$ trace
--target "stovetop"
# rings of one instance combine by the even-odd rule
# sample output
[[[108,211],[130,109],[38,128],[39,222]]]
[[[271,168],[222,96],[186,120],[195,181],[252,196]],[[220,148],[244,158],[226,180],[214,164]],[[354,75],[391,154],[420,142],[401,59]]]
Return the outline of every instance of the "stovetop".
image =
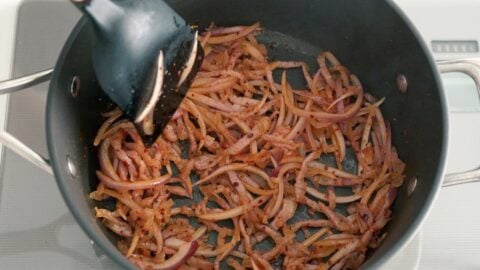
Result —
[[[66,208],[53,178],[8,150],[3,152],[0,169],[0,269],[118,269],[114,264],[92,245]],[[444,188],[420,232],[407,247],[395,256],[383,269],[480,269],[480,230],[478,226],[480,219],[476,206],[480,204],[480,183]],[[19,0],[0,0],[0,76],[0,80],[27,74],[53,66],[65,39],[80,15],[66,0],[23,1]],[[447,172],[455,172],[477,167],[480,159],[480,102],[472,80],[461,74],[450,74],[443,77],[450,110],[450,142]],[[7,122],[6,129],[35,150],[47,156],[44,118],[47,83],[10,95],[8,99],[0,96],[0,129]],[[409,14],[427,41],[445,39],[425,17],[420,15],[427,10],[434,10],[432,17],[434,22],[440,22],[445,18],[441,8],[448,0],[439,0],[436,9],[428,9],[429,5],[435,5],[431,0],[424,0],[420,6],[411,0],[397,0],[398,4]],[[453,58],[454,54],[434,54],[438,58]],[[479,40],[477,36],[469,33],[468,40]],[[471,8],[466,8],[467,14],[471,14]],[[472,3],[466,0],[456,2]]]

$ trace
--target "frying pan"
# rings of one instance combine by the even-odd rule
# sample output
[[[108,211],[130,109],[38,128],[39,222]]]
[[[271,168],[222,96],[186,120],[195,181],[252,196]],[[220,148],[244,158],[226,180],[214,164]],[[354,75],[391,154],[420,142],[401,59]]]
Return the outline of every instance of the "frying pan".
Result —
[[[392,123],[394,144],[398,149],[400,158],[406,162],[407,179],[393,207],[393,217],[387,227],[388,235],[380,247],[371,254],[362,267],[366,269],[379,267],[410,240],[421,224],[432,205],[441,185],[448,185],[472,181],[480,177],[480,169],[444,177],[448,132],[447,107],[438,71],[467,73],[480,85],[480,62],[472,59],[438,63],[438,69],[416,30],[401,11],[390,1],[366,0],[361,1],[343,0],[330,1],[326,0],[169,0],[169,4],[190,23],[196,23],[202,28],[214,22],[218,25],[244,25],[259,21],[266,30],[257,38],[268,46],[270,59],[303,60],[314,67],[314,58],[320,50],[331,50],[362,82],[366,91],[377,97],[387,97],[382,107],[385,118]],[[115,237],[94,218],[93,209],[96,203],[88,199],[88,195],[98,183],[94,173],[98,166],[96,150],[93,146],[93,139],[102,121],[101,113],[113,107],[112,103],[105,97],[100,89],[93,70],[91,52],[95,43],[92,28],[87,19],[82,18],[73,30],[63,48],[51,77],[46,114],[48,148],[51,160],[46,160],[7,133],[0,133],[0,142],[45,170],[54,174],[63,197],[70,210],[87,235],[111,258],[126,269],[136,269],[115,247]],[[49,79],[52,71],[48,70],[27,77],[0,83],[0,93],[10,92]]]

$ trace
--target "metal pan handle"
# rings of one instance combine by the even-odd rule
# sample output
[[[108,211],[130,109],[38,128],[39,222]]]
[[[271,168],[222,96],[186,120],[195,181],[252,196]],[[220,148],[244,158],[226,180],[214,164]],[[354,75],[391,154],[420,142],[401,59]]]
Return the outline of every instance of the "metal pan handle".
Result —
[[[44,158],[39,154],[7,132],[0,132],[0,144],[1,144],[21,156],[46,172],[52,175],[54,175],[48,159]]]
[[[460,72],[465,74],[471,77],[474,81],[476,85],[479,96],[480,98],[480,59],[459,59],[461,60],[438,61],[437,66],[441,73]],[[445,177],[443,181],[443,186],[449,186],[473,182],[480,181],[480,167],[478,168],[464,172],[448,174]]]
[[[11,150],[29,161],[33,164],[40,168],[48,173],[53,175],[52,169],[48,160],[39,154],[7,132],[4,131],[0,131],[0,143]],[[53,69],[49,69],[33,74],[32,74],[19,78],[0,82],[0,95],[5,94],[12,93],[49,80],[52,74]]]
[[[42,71],[19,78],[4,81],[0,81],[0,95],[12,93],[21,90],[25,89],[31,86],[33,86],[46,81],[50,79],[54,69],[48,69],[43,71]]]

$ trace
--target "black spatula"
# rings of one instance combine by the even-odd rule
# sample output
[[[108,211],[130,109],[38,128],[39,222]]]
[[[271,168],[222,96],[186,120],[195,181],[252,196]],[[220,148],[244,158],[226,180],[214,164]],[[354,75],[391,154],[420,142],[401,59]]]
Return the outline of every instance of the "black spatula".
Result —
[[[196,38],[196,29],[188,25],[177,13],[161,0],[71,0],[90,19],[94,26],[96,35],[96,43],[94,48],[93,57],[94,68],[100,84],[105,93],[123,110],[126,115],[139,126],[144,139],[153,138],[159,135],[183,99],[190,84],[199,68],[203,55],[203,51]]]

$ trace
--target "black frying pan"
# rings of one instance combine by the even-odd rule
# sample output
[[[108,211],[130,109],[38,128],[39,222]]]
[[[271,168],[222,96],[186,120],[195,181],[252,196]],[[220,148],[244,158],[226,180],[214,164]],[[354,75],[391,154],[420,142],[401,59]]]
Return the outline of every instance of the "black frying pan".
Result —
[[[395,204],[393,217],[387,228],[389,234],[381,246],[365,261],[364,268],[377,268],[410,240],[427,214],[440,186],[444,173],[448,132],[446,102],[436,67],[418,34],[406,18],[392,2],[373,0],[211,0],[172,0],[167,2],[190,23],[198,23],[201,29],[214,22],[218,25],[242,25],[260,21],[266,31],[258,39],[268,46],[271,59],[302,60],[314,66],[314,58],[320,50],[331,50],[362,82],[366,91],[377,97],[386,97],[386,101],[382,107],[385,118],[392,123],[394,143],[398,149],[400,157],[407,165],[407,182],[402,189]],[[98,128],[103,120],[100,113],[112,108],[112,104],[99,88],[93,69],[91,53],[95,42],[90,23],[84,18],[79,21],[64,46],[51,79],[47,108],[47,138],[52,168],[65,201],[78,222],[90,238],[115,261],[127,269],[136,268],[115,248],[115,237],[102,226],[93,216],[94,202],[88,199],[88,195],[98,183],[94,173],[97,168],[97,155],[92,143]],[[47,163],[6,133],[0,133],[0,141],[46,169],[50,168]],[[446,71],[473,72],[472,62],[442,63],[441,68]],[[399,91],[397,80],[406,79],[408,86],[406,94]],[[471,175],[470,173],[448,178],[457,181]],[[24,80],[9,83],[19,87],[30,82]],[[38,77],[29,77],[30,81],[46,77],[47,72]],[[3,82],[0,88],[7,88]]]

